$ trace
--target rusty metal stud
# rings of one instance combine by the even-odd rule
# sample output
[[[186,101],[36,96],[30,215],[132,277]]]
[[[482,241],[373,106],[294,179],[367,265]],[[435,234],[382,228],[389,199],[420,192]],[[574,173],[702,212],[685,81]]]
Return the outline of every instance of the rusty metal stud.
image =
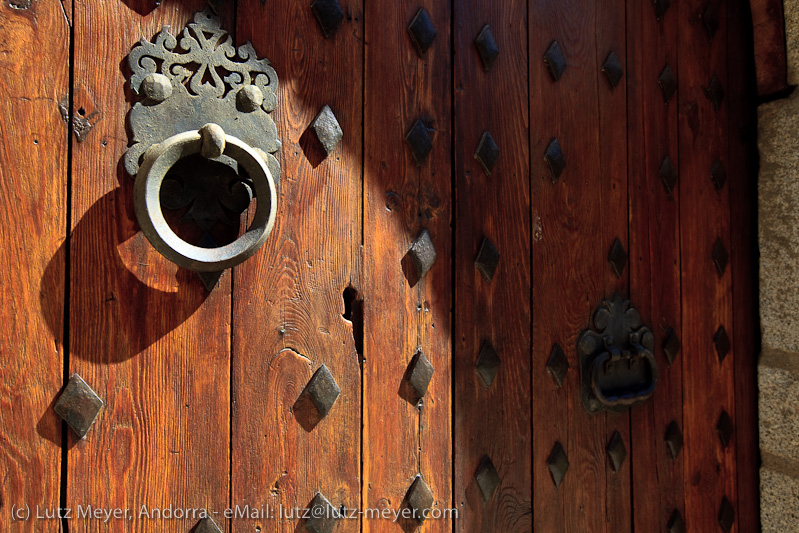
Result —
[[[731,531],[734,523],[735,515],[735,511],[732,505],[725,495],[722,501],[718,516],[718,521],[722,529],[727,533]]]
[[[311,126],[319,142],[328,156],[332,152],[343,137],[343,132],[334,114],[329,106],[325,105],[312,122]]]
[[[553,138],[549,144],[544,155],[544,159],[551,173],[553,183],[557,182],[566,166],[566,160],[558,140],[557,138]]]
[[[495,165],[499,155],[499,149],[497,145],[489,131],[484,131],[474,155],[475,158],[482,167],[486,175],[490,175]]]
[[[611,51],[607,57],[602,67],[602,71],[605,73],[612,88],[616,87],[622,78],[623,72],[622,66],[619,58],[615,52]]]
[[[657,21],[661,20],[670,6],[670,0],[652,0],[655,8],[655,13]]]
[[[676,459],[678,456],[683,446],[683,436],[680,428],[676,421],[672,421],[667,428],[665,436],[665,441],[672,459]]]
[[[339,514],[338,512],[321,492],[317,492],[311,501],[308,506],[309,511],[307,514],[308,517],[305,524],[305,530],[311,533],[328,533],[332,532],[335,525],[335,521]]]
[[[669,156],[666,156],[663,160],[659,172],[659,176],[668,195],[671,196],[678,179],[678,173]]]
[[[422,351],[418,351],[411,360],[405,374],[405,379],[408,389],[407,399],[413,404],[417,404],[426,394],[434,372],[434,368],[429,360]]]
[[[55,413],[65,421],[75,432],[80,439],[84,438],[96,419],[100,411],[104,407],[104,403],[85,381],[77,374],[73,374],[54,406]]]
[[[323,364],[313,375],[300,395],[301,397],[306,396],[311,400],[322,418],[327,415],[336,401],[340,393],[340,389],[328,368]]]
[[[429,134],[429,130],[422,120],[418,118],[406,135],[406,141],[410,148],[413,156],[418,166],[422,165],[432,149],[432,140]]]
[[[496,247],[488,238],[484,237],[481,244],[475,263],[476,268],[479,270],[488,282],[492,280],[498,265],[500,255]]]
[[[723,448],[727,448],[731,441],[734,428],[732,420],[726,411],[723,410],[717,422],[716,429]]]
[[[437,33],[437,32],[430,18],[429,14],[425,8],[420,8],[408,26],[408,32],[420,58],[423,58],[427,51],[430,47]]]
[[[671,328],[669,328],[666,334],[662,347],[668,363],[670,367],[681,348],[681,343],[675,331]]]
[[[475,40],[475,44],[481,59],[485,72],[489,71],[499,53],[499,49],[489,25],[485,23]]]
[[[701,19],[709,40],[711,42],[719,27],[719,22],[717,10],[713,2],[709,2],[705,7],[700,15],[700,19]]]
[[[415,268],[416,279],[417,281],[424,277],[436,261],[437,255],[430,234],[427,229],[423,229],[411,246],[407,253]]]
[[[628,256],[618,236],[614,241],[608,257],[608,259],[617,278],[621,278],[622,275],[628,260]]]
[[[405,495],[404,503],[411,512],[413,520],[418,524],[422,524],[433,505],[435,500],[431,490],[420,474],[418,474]]]
[[[727,178],[726,170],[720,159],[717,159],[714,163],[711,169],[711,178],[715,188],[718,193],[722,193],[721,192],[726,182]]]
[[[612,468],[614,472],[618,472],[622,465],[626,457],[627,451],[621,435],[619,431],[615,431],[606,449],[607,454],[611,463]]]
[[[193,533],[222,533],[222,531],[211,517],[212,516],[204,516],[191,531]]]
[[[554,81],[559,81],[567,65],[565,58],[557,40],[554,40],[550,45],[544,56],[544,61],[549,70]]]
[[[729,258],[728,253],[720,237],[714,244],[711,256],[713,263],[716,267],[719,277],[724,275]]]
[[[677,81],[669,65],[667,64],[662,71],[658,78],[658,83],[661,89],[665,103],[668,104],[677,88]]]
[[[476,370],[486,388],[490,388],[498,372],[501,361],[496,351],[490,341],[485,341],[481,348],[477,363]]]
[[[489,502],[500,483],[500,477],[492,461],[488,456],[484,456],[481,461],[476,472],[475,477],[478,486],[481,492],[484,502]]]
[[[556,442],[552,449],[550,454],[547,459],[547,463],[554,483],[556,488],[560,486],[569,468],[569,461],[564,449],[560,442]]]
[[[325,37],[328,38],[335,34],[338,28],[341,24],[344,18],[344,14],[342,9],[337,0],[315,0],[311,6],[318,23]]]
[[[546,369],[559,389],[561,387],[570,367],[568,360],[563,351],[560,345],[556,343],[553,347],[549,358],[546,365]]]
[[[667,525],[667,533],[686,533],[686,529],[685,522],[679,510],[675,509],[671,515]]]
[[[716,75],[713,75],[707,88],[705,88],[705,93],[707,97],[711,102],[715,111],[718,111],[724,98],[725,93],[720,81]]]
[[[723,325],[718,328],[718,329],[714,335],[713,340],[720,363],[724,360],[728,354],[731,348],[731,343],[729,338]]]

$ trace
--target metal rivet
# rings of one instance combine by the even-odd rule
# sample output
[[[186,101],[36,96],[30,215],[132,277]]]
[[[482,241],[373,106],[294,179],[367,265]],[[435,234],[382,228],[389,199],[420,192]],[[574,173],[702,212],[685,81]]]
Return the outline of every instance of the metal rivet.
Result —
[[[679,510],[675,509],[671,515],[667,525],[667,533],[686,533],[686,528],[684,520]]]
[[[499,49],[489,25],[485,23],[475,40],[475,44],[481,59],[485,71],[489,71],[499,53]]]
[[[325,417],[329,412],[336,401],[340,393],[340,389],[328,368],[323,364],[313,375],[300,395],[298,402],[305,397],[310,399],[321,417]]]
[[[319,142],[328,156],[332,152],[343,137],[343,132],[334,114],[329,106],[325,105],[312,122],[311,126]]]
[[[489,283],[492,279],[498,266],[500,255],[496,247],[489,239],[484,237],[475,260],[475,265]]]
[[[312,5],[312,10],[326,39],[334,35],[344,18],[344,14],[342,9],[337,0],[315,0]]]
[[[723,276],[725,272],[729,257],[726,249],[720,237],[714,244],[711,256],[713,263],[716,267],[719,277]]]
[[[206,516],[202,518],[192,530],[191,529],[192,533],[222,533],[222,531],[210,516]]]
[[[224,151],[226,146],[226,135],[223,129],[219,125],[212,123],[207,123],[198,130],[201,137],[201,147],[200,152],[203,157],[209,159],[215,159],[220,157]]]
[[[669,156],[666,156],[663,160],[659,172],[659,176],[666,192],[670,196],[671,196],[678,179],[678,173]]]
[[[733,422],[726,411],[723,410],[717,422],[716,429],[723,448],[727,448],[731,441],[734,427],[733,426]]]
[[[489,131],[485,131],[482,136],[479,143],[474,156],[485,171],[486,175],[490,175],[494,167],[499,155],[499,149]]]
[[[707,97],[711,102],[715,112],[719,110],[724,98],[725,93],[720,81],[715,74],[711,79],[707,88],[705,88],[705,93]]]
[[[550,45],[544,56],[544,61],[549,70],[554,81],[559,81],[567,65],[565,58],[557,40],[554,40]]]
[[[431,45],[437,33],[435,28],[426,9],[420,8],[408,26],[408,32],[420,58],[424,57],[425,54]]]
[[[432,149],[432,140],[429,134],[429,130],[422,120],[418,118],[413,125],[406,136],[406,141],[410,148],[413,156],[418,166],[422,165]]]
[[[655,14],[657,20],[661,20],[670,6],[670,0],[652,0],[655,8]]]
[[[614,241],[609,254],[608,259],[617,278],[621,278],[622,275],[628,260],[628,256],[618,236]]]
[[[480,377],[485,387],[490,388],[497,375],[501,361],[496,351],[490,341],[485,341],[481,348],[476,367],[476,371]]]
[[[668,363],[670,367],[681,348],[681,343],[675,331],[671,328],[669,328],[666,334],[662,347]]]
[[[553,138],[549,144],[544,155],[544,159],[551,173],[553,183],[557,182],[566,166],[566,161],[559,142],[557,138]]]
[[[676,421],[672,421],[667,428],[665,436],[665,441],[672,459],[676,459],[678,456],[683,446],[683,436],[679,426]]]
[[[481,461],[476,472],[475,477],[478,486],[481,492],[484,502],[489,502],[497,488],[500,482],[500,477],[492,461],[488,456],[484,456]]]
[[[719,27],[719,23],[717,10],[714,4],[711,2],[706,5],[700,16],[709,40],[711,42]]]
[[[714,163],[711,169],[711,178],[715,188],[718,193],[722,193],[721,192],[726,182],[727,178],[726,170],[720,159],[717,159]]]
[[[329,533],[333,531],[338,513],[326,497],[318,491],[308,506],[309,511],[307,514],[308,517],[305,524],[306,531],[313,533]]]
[[[732,505],[725,496],[722,501],[718,516],[718,521],[722,529],[727,533],[731,531],[734,523],[735,515],[735,511]]]
[[[425,396],[434,373],[434,368],[429,360],[422,351],[418,351],[411,360],[405,374],[405,378],[409,392],[406,396],[410,403],[416,404]]]
[[[616,87],[621,79],[623,74],[622,66],[619,58],[615,52],[611,51],[607,57],[602,67],[602,71],[605,73],[612,88]]]
[[[670,100],[677,88],[677,81],[669,65],[667,64],[662,71],[658,78],[658,83],[661,89],[665,103],[668,104]]]
[[[212,292],[217,285],[224,271],[218,271],[216,272],[196,272],[196,274],[201,281],[204,287],[208,292]],[[215,246],[209,246],[212,247],[217,247]]]
[[[423,523],[434,503],[434,497],[429,487],[421,475],[417,475],[407,492],[405,498],[405,503],[412,512],[413,519],[419,524]]]
[[[622,465],[626,457],[627,451],[621,435],[619,431],[615,431],[606,449],[607,454],[611,463],[611,466],[614,472],[618,472]]]
[[[436,261],[437,255],[430,234],[427,229],[423,229],[411,246],[407,253],[415,268],[416,282],[424,277]]]
[[[153,102],[162,102],[171,96],[173,89],[169,78],[163,74],[157,73],[151,73],[144,77],[141,83],[140,89],[140,93],[143,93],[146,98]]]
[[[731,343],[729,338],[723,325],[718,328],[718,329],[714,335],[713,340],[720,363],[724,360],[728,354],[731,348]]]
[[[557,386],[557,387],[561,387],[570,367],[568,360],[563,351],[560,345],[556,343],[553,347],[549,358],[546,365],[546,368],[548,372]]]
[[[54,406],[55,413],[63,419],[75,432],[79,438],[83,439],[93,424],[104,404],[100,398],[84,380],[77,374],[73,374]]]
[[[564,449],[560,442],[556,442],[552,449],[550,454],[547,459],[547,463],[554,483],[556,487],[559,487],[563,480],[565,475],[569,468],[569,461]]]
[[[236,96],[237,108],[244,112],[250,113],[260,108],[263,103],[264,99],[263,91],[259,87],[252,85],[244,85],[237,91]]]

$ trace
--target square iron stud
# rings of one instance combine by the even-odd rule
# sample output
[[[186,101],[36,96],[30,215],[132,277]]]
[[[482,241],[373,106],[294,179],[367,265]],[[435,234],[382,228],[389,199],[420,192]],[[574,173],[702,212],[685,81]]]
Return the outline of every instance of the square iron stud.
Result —
[[[720,237],[714,244],[711,256],[713,263],[716,267],[719,277],[724,275],[729,258],[728,253]]]
[[[338,28],[341,24],[344,18],[344,14],[342,9],[337,0],[315,0],[312,4],[312,9],[325,38],[328,38],[335,34]]]
[[[550,45],[544,56],[544,61],[554,81],[558,81],[560,80],[567,65],[564,55],[557,40],[554,40]]]
[[[486,388],[490,388],[494,381],[498,372],[501,361],[496,351],[490,341],[485,341],[481,348],[477,363],[476,370]]]
[[[478,486],[481,492],[483,499],[486,503],[490,501],[500,482],[500,477],[492,461],[488,456],[484,456],[481,461],[476,472],[475,477]]]
[[[718,328],[718,329],[713,338],[714,345],[720,362],[724,360],[728,354],[731,348],[730,340],[723,325]]]
[[[734,523],[735,515],[735,511],[732,505],[725,496],[722,501],[718,516],[718,522],[722,529],[727,533],[731,531]]]
[[[670,0],[653,0],[655,11],[655,15],[657,20],[661,20],[670,6]]]
[[[500,255],[496,247],[489,239],[484,237],[481,244],[475,263],[476,268],[479,270],[488,282],[492,280],[498,265]]]
[[[413,156],[418,166],[422,165],[432,149],[432,140],[429,134],[429,130],[422,120],[418,118],[406,136],[406,141],[410,148]]]
[[[564,449],[560,442],[558,440],[553,447],[550,454],[547,459],[547,463],[554,483],[556,488],[560,486],[569,468],[569,462]]]
[[[623,72],[622,66],[619,58],[615,52],[611,51],[607,57],[602,67],[602,72],[605,73],[612,88],[616,87],[622,78]]]
[[[410,390],[409,400],[414,404],[418,403],[426,394],[434,372],[434,368],[428,358],[419,350],[411,361],[406,372],[408,386]]]
[[[720,159],[717,159],[714,163],[711,169],[711,178],[715,188],[718,193],[722,193],[721,192],[726,182],[727,178],[726,170]]]
[[[709,2],[705,7],[700,15],[701,20],[707,34],[709,41],[713,41],[712,40],[719,28],[719,22],[717,10],[713,2]]]
[[[311,125],[314,132],[321,145],[328,156],[332,152],[343,137],[343,132],[329,105],[325,105],[313,121]]]
[[[570,367],[568,360],[559,344],[556,343],[553,347],[549,358],[546,365],[546,369],[559,389],[561,387]]]
[[[307,515],[308,517],[305,524],[306,531],[313,533],[331,533],[333,530],[338,512],[321,492],[317,492],[307,508],[311,511]]]
[[[475,40],[475,44],[485,71],[489,71],[499,53],[499,49],[489,25],[485,23]]]
[[[499,155],[499,149],[490,132],[484,131],[474,155],[475,158],[482,167],[486,175],[490,175],[495,165]]]
[[[433,505],[435,500],[431,490],[421,475],[417,475],[407,492],[405,497],[406,507],[412,511],[412,518],[417,524],[422,524]]]
[[[681,343],[675,331],[671,328],[669,328],[666,334],[662,347],[669,366],[672,365],[681,348]]]
[[[669,156],[666,156],[663,160],[659,172],[659,176],[666,192],[670,196],[671,196],[678,179],[678,173]]]
[[[683,446],[683,436],[680,428],[676,421],[672,421],[669,425],[666,432],[665,439],[671,458],[676,460]]]
[[[324,418],[330,411],[340,394],[340,389],[328,368],[323,364],[313,375],[300,396],[307,396],[313,403],[321,417]]]
[[[191,533],[222,533],[222,531],[212,518],[209,516],[204,516],[191,531]]]
[[[613,471],[618,472],[622,465],[626,457],[627,451],[621,435],[618,431],[615,431],[606,449],[606,452],[609,458]]]
[[[716,75],[713,75],[707,88],[705,88],[705,93],[707,97],[711,102],[715,111],[718,112],[723,101],[725,93],[720,81]]]
[[[430,18],[429,14],[425,8],[420,8],[408,26],[408,31],[413,44],[417,51],[419,57],[423,58],[427,51],[430,47],[437,33]]]
[[[417,280],[423,278],[436,261],[437,255],[430,235],[427,229],[423,229],[411,246],[407,253],[413,264],[416,271]]]
[[[551,173],[553,183],[557,182],[565,168],[566,162],[562,149],[557,138],[553,138],[550,142],[544,154],[544,159]]]
[[[686,533],[686,528],[684,520],[679,510],[675,509],[671,515],[667,525],[667,533]]]
[[[614,241],[608,257],[612,269],[617,278],[621,278],[628,260],[628,256],[618,236]]]
[[[723,410],[717,422],[716,429],[723,448],[727,448],[731,441],[734,429],[732,420],[726,411]]]
[[[78,374],[73,374],[54,406],[55,413],[65,421],[75,432],[79,438],[83,439],[93,424],[104,404],[100,398]]]
[[[668,104],[677,88],[677,80],[669,65],[667,64],[662,71],[658,78],[658,83],[661,89],[665,103]]]

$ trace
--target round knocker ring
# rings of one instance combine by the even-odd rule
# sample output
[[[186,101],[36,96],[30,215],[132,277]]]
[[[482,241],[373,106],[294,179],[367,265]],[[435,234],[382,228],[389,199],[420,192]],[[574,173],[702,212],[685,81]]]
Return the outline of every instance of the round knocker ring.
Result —
[[[134,184],[134,202],[136,215],[143,233],[154,247],[164,256],[181,267],[200,272],[216,272],[235,266],[252,256],[263,244],[272,230],[275,221],[277,201],[274,180],[263,158],[250,146],[238,138],[225,134],[221,127],[215,124],[207,124],[198,130],[179,133],[149,148],[145,154]],[[160,200],[161,185],[169,170],[179,159],[198,153],[211,160],[223,154],[232,158],[246,171],[252,181],[257,204],[256,211],[251,224],[244,234],[230,244],[215,248],[204,248],[192,245],[183,240],[171,229],[164,216]]]

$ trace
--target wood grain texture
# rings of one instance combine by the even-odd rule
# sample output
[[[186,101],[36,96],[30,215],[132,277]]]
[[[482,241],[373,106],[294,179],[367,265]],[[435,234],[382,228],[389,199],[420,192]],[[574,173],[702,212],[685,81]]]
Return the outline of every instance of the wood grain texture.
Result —
[[[67,160],[67,131],[57,105],[69,92],[69,25],[58,2],[35,2],[26,9],[14,9],[5,1],[0,7],[1,49],[0,64],[0,196],[3,200],[0,210],[0,312],[3,326],[0,330],[0,453],[0,531],[59,531],[59,520],[14,521],[12,511],[21,506],[35,513],[35,505],[53,509],[59,505],[62,424],[51,408],[62,386],[63,364],[65,254],[61,247],[66,236]]]
[[[130,509],[132,520],[117,520],[112,526],[91,518],[75,519],[70,526],[81,531],[184,531],[194,526],[201,508],[222,513],[229,499],[229,397],[230,275],[223,276],[221,285],[208,296],[195,274],[177,268],[157,253],[138,230],[132,206],[132,179],[126,175],[120,162],[128,142],[126,119],[131,97],[126,78],[126,54],[142,36],[150,38],[168,23],[176,34],[205,2],[165,3],[154,12],[152,3],[143,1],[76,2],[73,110],[76,120],[83,119],[94,125],[73,140],[70,326],[70,371],[79,373],[105,402],[105,408],[85,440],[76,443],[71,433],[67,502],[70,507],[86,506]],[[141,514],[143,505],[150,510],[185,509],[198,511],[192,518],[158,520],[153,513]],[[231,12],[222,21],[230,29]],[[225,528],[223,518],[215,521]]]
[[[459,2],[455,14],[455,158],[456,202],[454,349],[454,499],[460,513],[456,531],[528,531],[532,530],[531,463],[530,367],[531,347],[531,283],[530,250],[531,228],[529,162],[527,13],[525,4],[471,0]],[[473,156],[484,131],[490,131],[501,152],[491,175],[487,176]],[[487,388],[475,370],[483,343],[491,342],[501,362],[494,382]],[[484,456],[491,458],[501,481],[490,501],[485,501],[474,477]],[[500,52],[489,71],[485,72],[474,43],[484,24],[489,24]],[[501,254],[493,279],[489,283],[474,265],[483,238],[488,238]]]
[[[364,286],[366,335],[364,344],[363,443],[363,507],[399,509],[416,475],[421,475],[433,494],[435,508],[442,510],[452,508],[451,474],[451,260],[451,128],[450,7],[448,3],[387,2],[369,1],[365,2],[364,186]],[[428,390],[418,407],[414,397],[403,392],[406,369],[417,352],[423,352],[435,369]],[[429,232],[438,257],[430,270],[419,280],[405,255],[424,228]],[[437,33],[424,58],[419,57],[406,28],[421,7],[426,8]],[[416,164],[404,137],[419,118],[428,127],[433,149],[421,165]],[[363,531],[413,530],[413,524],[401,519],[396,527],[379,520],[364,521]],[[424,531],[450,531],[453,522],[443,519],[427,519]]]
[[[276,226],[262,250],[234,271],[233,349],[232,506],[306,507],[319,491],[336,507],[360,508],[361,374],[352,323],[345,319],[344,291],[349,285],[360,291],[362,140],[362,99],[363,9],[360,1],[341,2],[346,17],[335,35],[325,40],[308,3],[285,0],[265,4],[256,0],[238,3],[238,41],[251,41],[258,52],[274,63],[279,79],[278,107],[273,114],[283,146],[280,153],[282,173]],[[342,391],[328,415],[312,428],[292,407],[314,372],[324,363]],[[324,105],[329,105],[343,129],[343,140],[326,159],[308,141],[307,129]],[[295,519],[240,518],[232,523],[235,530],[287,531],[304,530]],[[359,531],[359,519],[348,519],[337,525],[337,531]]]
[[[751,12],[751,23],[753,28],[756,75],[758,96],[765,98],[783,95],[791,89],[788,80],[788,69],[786,53],[786,42],[783,0],[750,0]],[[740,62],[750,54],[748,45],[746,49],[738,48],[740,55],[730,53],[730,57],[736,58]],[[749,29],[743,24],[749,24],[747,20],[739,26],[742,33],[749,34]],[[750,44],[750,39],[746,39],[745,43]]]

